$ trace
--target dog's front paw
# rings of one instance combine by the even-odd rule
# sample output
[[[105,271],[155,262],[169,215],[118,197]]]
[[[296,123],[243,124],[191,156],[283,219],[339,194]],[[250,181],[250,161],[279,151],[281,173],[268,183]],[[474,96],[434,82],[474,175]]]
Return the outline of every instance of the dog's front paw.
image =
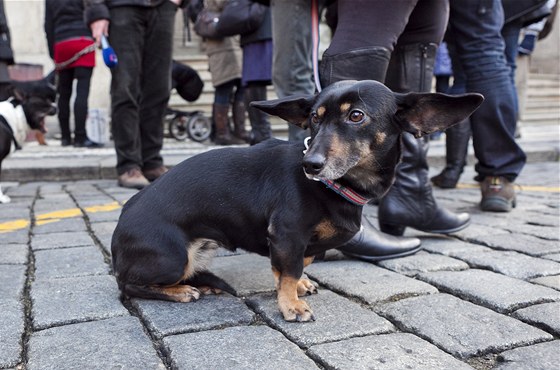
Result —
[[[308,304],[304,301],[299,299],[288,302],[279,302],[279,307],[281,312],[283,316],[286,321],[295,322],[293,321],[302,322],[315,321],[315,318]]]
[[[314,294],[317,294],[318,291],[316,286],[308,279],[304,278],[302,278],[298,281],[297,286],[297,292],[298,296],[302,296]]]

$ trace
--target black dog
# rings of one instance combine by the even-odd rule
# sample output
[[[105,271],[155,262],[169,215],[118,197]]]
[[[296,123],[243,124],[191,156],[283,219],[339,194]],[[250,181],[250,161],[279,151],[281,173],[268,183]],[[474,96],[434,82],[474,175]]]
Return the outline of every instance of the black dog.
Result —
[[[33,129],[45,133],[44,118],[48,115],[55,115],[57,110],[55,105],[56,93],[55,87],[46,80],[38,80],[40,81],[21,82],[13,81],[11,84],[12,94],[12,98],[6,101],[0,102],[0,173],[2,161],[13,151],[21,148],[29,131]],[[0,203],[6,203],[10,202],[10,198],[2,193],[0,188]]]
[[[481,95],[473,94],[452,97],[440,94],[396,94],[380,83],[372,81],[344,81],[331,85],[316,96],[291,97],[273,101],[251,103],[255,107],[302,127],[311,127],[311,140],[304,156],[304,145],[272,139],[250,148],[227,148],[206,152],[186,160],[130,199],[125,205],[112,239],[113,266],[120,289],[129,296],[185,302],[198,299],[201,291],[206,294],[211,288],[232,289],[205,270],[212,254],[219,246],[232,250],[238,247],[270,258],[278,296],[278,305],[286,321],[308,321],[314,319],[311,309],[299,296],[316,292],[315,286],[308,279],[301,279],[304,267],[312,262],[313,256],[346,243],[359,229],[363,203],[383,195],[392,184],[401,149],[400,144],[401,133],[405,130],[418,136],[446,128],[464,119],[480,105],[483,99]]]

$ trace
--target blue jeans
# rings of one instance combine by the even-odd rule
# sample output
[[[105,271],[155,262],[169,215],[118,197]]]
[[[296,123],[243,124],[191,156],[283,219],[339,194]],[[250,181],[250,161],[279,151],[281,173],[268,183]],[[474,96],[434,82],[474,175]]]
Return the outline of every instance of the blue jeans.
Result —
[[[160,166],[164,163],[160,153],[163,143],[163,119],[169,98],[171,87],[172,46],[175,15],[177,6],[169,0],[157,7],[125,6],[110,8],[111,19],[109,33],[109,40],[119,59],[118,66],[112,69],[111,94],[111,103],[112,113],[111,126],[117,157],[117,173],[120,175],[133,168],[149,170]]]
[[[449,42],[455,48],[461,68],[466,80],[466,91],[482,93],[486,100],[471,117],[471,124],[475,154],[478,161],[474,169],[478,172],[477,180],[481,181],[488,176],[504,176],[510,181],[514,181],[521,171],[526,161],[526,155],[516,142],[514,136],[516,124],[515,95],[511,80],[511,70],[506,61],[504,52],[505,48],[504,40],[501,34],[504,19],[503,10],[500,0],[450,0],[450,15],[448,33]]]

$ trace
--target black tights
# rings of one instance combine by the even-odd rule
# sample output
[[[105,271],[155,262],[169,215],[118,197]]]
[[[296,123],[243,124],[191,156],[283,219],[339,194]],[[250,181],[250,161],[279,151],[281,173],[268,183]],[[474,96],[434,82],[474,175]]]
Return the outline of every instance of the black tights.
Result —
[[[90,83],[93,67],[76,67],[58,71],[58,117],[60,125],[61,133],[63,139],[70,140],[71,136],[69,118],[70,120],[70,99],[72,94],[74,78],[77,82],[76,89],[76,95],[73,108],[75,121],[74,142],[84,142],[87,138],[85,125],[88,112],[88,99],[90,87]]]
[[[440,44],[448,21],[449,7],[447,0],[338,0],[338,21],[335,33],[327,52],[328,55],[334,55],[361,48],[374,47],[383,47],[392,52],[397,44],[404,45],[419,43],[427,44],[431,43]]]

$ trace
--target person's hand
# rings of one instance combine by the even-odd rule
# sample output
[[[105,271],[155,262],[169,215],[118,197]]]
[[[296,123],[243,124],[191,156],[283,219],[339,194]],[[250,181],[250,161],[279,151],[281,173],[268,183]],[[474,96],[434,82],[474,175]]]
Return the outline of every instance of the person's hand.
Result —
[[[96,46],[99,47],[101,43],[101,38],[103,35],[108,36],[109,24],[109,20],[105,19],[100,19],[95,21],[90,24],[90,28],[92,33],[92,37],[94,38]]]

